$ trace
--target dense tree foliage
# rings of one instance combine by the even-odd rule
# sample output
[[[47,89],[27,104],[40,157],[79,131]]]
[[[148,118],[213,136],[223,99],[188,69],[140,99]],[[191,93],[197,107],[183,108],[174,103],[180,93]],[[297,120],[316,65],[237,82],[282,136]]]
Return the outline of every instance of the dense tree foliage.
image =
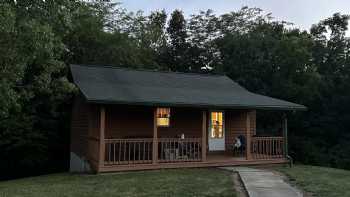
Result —
[[[70,82],[68,64],[106,64],[124,67],[191,72],[221,73],[227,75],[251,91],[304,104],[310,109],[305,112],[288,114],[290,121],[290,153],[299,162],[345,168],[350,169],[350,147],[346,145],[350,138],[350,78],[349,39],[345,36],[348,26],[349,16],[337,13],[313,26],[309,32],[293,28],[289,23],[275,20],[269,15],[264,15],[260,9],[244,7],[242,9],[218,16],[212,10],[202,11],[186,19],[180,9],[168,14],[163,11],[156,11],[146,15],[140,11],[135,13],[122,9],[119,4],[106,1],[50,0],[5,0],[0,3],[0,157],[1,178],[21,176],[63,170],[67,168],[69,152],[69,119],[71,98],[77,91]],[[274,112],[258,113],[260,131],[278,130],[279,125],[273,125],[280,120],[280,113]]]

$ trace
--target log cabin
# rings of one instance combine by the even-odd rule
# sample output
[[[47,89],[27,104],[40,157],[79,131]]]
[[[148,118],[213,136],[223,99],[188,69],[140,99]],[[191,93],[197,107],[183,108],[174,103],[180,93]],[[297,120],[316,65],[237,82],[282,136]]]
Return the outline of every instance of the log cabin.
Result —
[[[184,73],[126,69],[107,66],[71,65],[72,78],[79,91],[74,99],[71,123],[70,172],[106,172],[153,169],[172,168],[272,164],[288,163],[287,130],[287,119],[285,115],[282,122],[283,130],[277,135],[259,135],[256,130],[256,112],[260,110],[270,110],[287,111],[306,110],[306,106],[253,93],[244,88],[224,75]]]

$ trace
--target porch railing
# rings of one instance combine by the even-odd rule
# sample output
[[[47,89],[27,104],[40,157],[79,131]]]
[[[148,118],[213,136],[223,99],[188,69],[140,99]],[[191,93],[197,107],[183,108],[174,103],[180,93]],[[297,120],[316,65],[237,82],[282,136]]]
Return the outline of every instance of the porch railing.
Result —
[[[139,138],[137,139],[105,139],[105,165],[110,165],[131,164],[139,164],[152,163],[152,152],[153,138]]]
[[[282,137],[253,137],[252,140],[252,145],[251,150],[253,159],[270,159],[283,158],[284,156],[284,138]]]
[[[201,138],[188,138],[184,139],[174,138],[159,138],[158,141],[158,160],[160,163],[173,162],[178,162],[197,161],[201,161],[201,145],[202,141]]]
[[[147,164],[152,163],[153,153],[153,138],[137,138],[133,139],[105,139],[105,157],[104,164],[107,165],[140,164]],[[187,162],[202,161],[202,138],[187,138],[183,139],[177,138],[158,138],[158,155],[157,162],[162,163]],[[252,137],[251,142],[251,153],[252,159],[258,160],[283,158],[285,153],[284,146],[284,137]]]
[[[139,138],[135,139],[105,139],[105,158],[104,165],[112,165],[145,164],[152,163],[153,143],[153,138]],[[201,161],[201,138],[188,138],[184,139],[174,138],[158,138],[158,158],[157,162],[162,163],[180,162],[195,161]]]

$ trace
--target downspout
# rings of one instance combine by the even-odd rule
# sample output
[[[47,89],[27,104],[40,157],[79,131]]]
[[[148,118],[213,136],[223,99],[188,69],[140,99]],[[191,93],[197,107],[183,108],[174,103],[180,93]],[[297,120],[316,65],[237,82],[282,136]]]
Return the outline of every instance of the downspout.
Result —
[[[293,159],[290,155],[289,157],[288,150],[288,125],[287,116],[285,112],[283,115],[283,128],[284,144],[284,154],[285,158],[287,158],[289,162],[290,167],[294,166],[293,165]]]

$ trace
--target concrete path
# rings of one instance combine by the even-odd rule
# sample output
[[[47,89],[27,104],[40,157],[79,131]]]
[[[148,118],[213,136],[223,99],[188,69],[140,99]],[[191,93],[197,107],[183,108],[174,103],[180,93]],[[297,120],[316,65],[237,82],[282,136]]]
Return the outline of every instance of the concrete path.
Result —
[[[230,170],[238,172],[246,189],[248,193],[249,197],[303,197],[302,193],[283,180],[283,177],[272,172],[265,170],[256,169],[243,167],[225,167],[222,169]]]

